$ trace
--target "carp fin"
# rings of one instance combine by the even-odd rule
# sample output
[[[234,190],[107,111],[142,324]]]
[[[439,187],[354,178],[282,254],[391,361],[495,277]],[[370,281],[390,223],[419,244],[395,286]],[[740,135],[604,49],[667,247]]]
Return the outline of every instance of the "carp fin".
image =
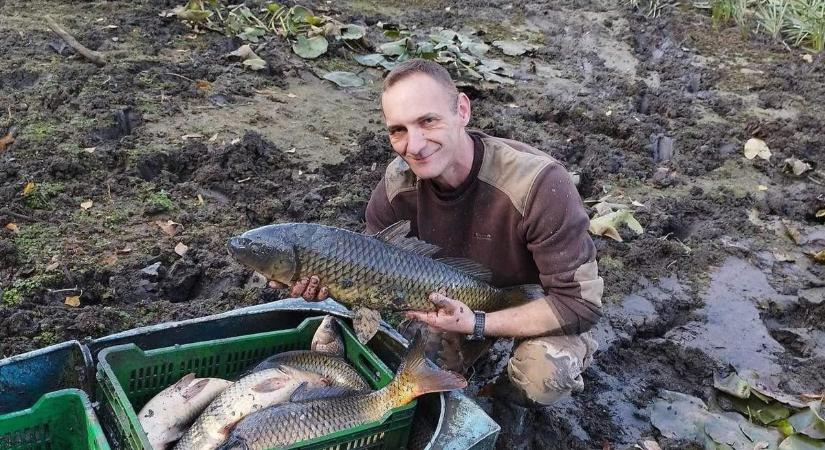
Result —
[[[443,258],[437,258],[436,260],[475,278],[488,283],[492,280],[492,273],[490,269],[483,265],[467,258],[447,257]]]
[[[358,339],[362,344],[366,344],[376,333],[378,329],[381,317],[380,312],[363,306],[354,307],[353,325]]]
[[[546,295],[543,287],[537,284],[526,284],[524,285],[519,285],[506,288],[503,289],[506,302],[511,305],[524,303],[544,297]]]
[[[181,392],[181,396],[186,400],[190,400],[192,398],[196,396],[209,384],[210,380],[208,379],[201,379],[194,384],[186,388]]]
[[[184,389],[191,384],[191,383],[196,377],[196,373],[189,373],[183,377],[174,384],[174,388],[176,391],[180,391]]]
[[[252,386],[252,391],[262,393],[269,392],[273,392],[282,388],[286,385],[284,378],[268,378],[258,383],[253,387]]]
[[[422,334],[422,330],[416,330],[415,335],[409,346],[409,350],[400,367],[393,383],[410,383],[406,387],[410,389],[412,397],[407,402],[423,394],[464,388],[468,385],[466,379],[458,373],[438,368],[427,363],[425,355],[426,338]]]
[[[430,257],[441,251],[441,248],[433,244],[428,243],[415,237],[406,237],[410,232],[410,220],[404,220],[395,223],[374,235],[374,237],[392,246],[426,257]]]
[[[322,388],[309,389],[307,382],[303,382],[293,393],[290,398],[290,402],[302,402],[343,396],[349,394],[359,392],[345,386],[333,386]]]

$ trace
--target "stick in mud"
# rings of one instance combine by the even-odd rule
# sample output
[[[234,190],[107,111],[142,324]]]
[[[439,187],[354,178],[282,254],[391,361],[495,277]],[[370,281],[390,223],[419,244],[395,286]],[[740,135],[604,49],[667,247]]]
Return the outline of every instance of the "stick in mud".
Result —
[[[57,34],[71,47],[79,54],[100,67],[106,65],[106,59],[104,54],[89,49],[80,43],[72,36],[56,23],[50,16],[46,15],[45,18],[50,28]]]

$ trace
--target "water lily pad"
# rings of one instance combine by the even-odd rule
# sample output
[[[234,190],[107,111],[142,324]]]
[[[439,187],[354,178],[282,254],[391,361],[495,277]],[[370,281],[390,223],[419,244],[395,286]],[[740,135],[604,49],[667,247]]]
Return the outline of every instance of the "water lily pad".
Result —
[[[446,29],[438,32],[434,34],[430,35],[430,39],[438,43],[452,43],[458,34],[452,30]]]
[[[301,57],[307,59],[313,59],[325,53],[328,47],[328,41],[322,36],[316,36],[308,38],[302,35],[297,38],[296,42],[292,47],[294,52]]]
[[[333,82],[341,87],[356,87],[363,86],[365,82],[364,80],[353,73],[344,71],[334,71],[326,74],[323,78]]]
[[[522,41],[504,40],[498,40],[491,43],[496,47],[500,49],[504,54],[511,56],[518,56],[538,48],[539,46]]]
[[[724,378],[718,374],[714,374],[714,381],[713,383],[715,388],[721,391],[741,399],[747,399],[750,395],[750,386],[748,382],[740,377],[736,372],[733,372]]]
[[[243,32],[238,35],[241,39],[255,43],[259,41],[259,39],[265,35],[265,30],[255,27],[246,27]]]
[[[484,43],[480,42],[469,42],[461,46],[475,56],[480,58],[484,56],[490,48],[490,46]]]
[[[804,436],[797,435],[793,435],[788,437],[779,445],[778,450],[825,450],[825,442],[812,439]]]
[[[377,67],[387,60],[383,55],[379,54],[369,54],[367,55],[356,55],[354,58],[358,63],[369,67]]]
[[[382,44],[378,48],[379,52],[385,55],[392,56],[399,56],[404,55],[408,53],[408,46],[409,38],[404,38],[394,41]]]
[[[752,396],[748,399],[744,399],[728,396],[720,395],[720,405],[726,409],[735,409],[750,419],[765,425],[774,423],[779,420],[787,418],[790,414],[790,410],[777,402],[767,403],[761,400],[756,396]]]
[[[788,418],[788,422],[792,425],[795,431],[815,439],[825,439],[825,422],[822,418],[822,406],[820,401],[812,402],[810,407]]]
[[[366,32],[365,28],[359,25],[349,24],[341,27],[341,38],[345,40],[357,40],[362,38],[365,36]]]
[[[319,25],[323,23],[325,19],[318,17],[314,16],[313,12],[307,8],[302,6],[296,5],[291,8],[290,12],[291,20],[296,23],[304,23],[312,25]]]

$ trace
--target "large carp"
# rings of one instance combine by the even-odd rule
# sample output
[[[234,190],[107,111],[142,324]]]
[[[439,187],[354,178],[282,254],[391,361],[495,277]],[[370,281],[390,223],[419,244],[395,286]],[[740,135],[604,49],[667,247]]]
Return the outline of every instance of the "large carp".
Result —
[[[370,389],[369,385],[363,378],[344,358],[313,351],[301,350],[295,350],[276,354],[263,361],[253,368],[249,373],[254,373],[276,367],[286,366],[319,374],[330,382],[332,386],[338,386],[361,391]]]
[[[225,442],[217,450],[263,450],[290,445],[296,442],[314,438],[381,419],[391,409],[405,405],[417,397],[426,393],[465,388],[467,384],[466,380],[458,374],[429,366],[424,358],[424,341],[419,332],[411,345],[410,349],[395,378],[383,389],[369,393],[346,393],[342,396],[333,398],[322,390],[313,392],[297,393],[292,398],[293,403],[270,407],[247,417],[238,423]]]
[[[488,284],[491,277],[490,271],[477,263],[463,258],[431,258],[440,248],[417,239],[406,237],[410,229],[409,221],[401,221],[372,236],[323,225],[300,223],[270,225],[251,230],[229,240],[227,249],[234,258],[272,280],[289,285],[300,278],[318,275],[334,299],[352,308],[355,312],[354,325],[359,340],[364,344],[375,334],[380,318],[379,310],[408,311],[431,311],[435,308],[428,298],[431,293],[438,292],[464,303],[472,309],[488,311],[499,309],[542,296],[542,288],[536,284],[500,289]]]

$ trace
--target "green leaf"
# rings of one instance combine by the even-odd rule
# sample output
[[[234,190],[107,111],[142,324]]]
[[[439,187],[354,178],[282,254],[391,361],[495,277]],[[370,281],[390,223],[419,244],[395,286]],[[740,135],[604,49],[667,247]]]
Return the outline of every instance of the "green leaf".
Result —
[[[307,38],[302,35],[297,38],[296,42],[292,47],[294,52],[299,56],[306,59],[313,59],[325,53],[328,47],[328,41],[322,36],[315,36],[311,38]]]
[[[433,44],[429,42],[422,41],[417,44],[417,48],[416,51],[418,54],[427,53],[435,53],[435,49]]]
[[[326,74],[323,78],[333,82],[341,87],[358,87],[364,85],[365,81],[354,73],[342,71],[334,71]]]
[[[290,16],[293,21],[298,22],[309,23],[309,19],[313,17],[312,11],[302,6],[297,5],[290,8]]]
[[[399,40],[386,43],[383,44],[378,47],[379,52],[385,55],[394,56],[400,56],[408,53],[408,48],[409,38],[406,37]]]
[[[430,35],[430,39],[437,43],[443,44],[447,44],[452,43],[457,36],[457,32],[447,29],[439,31],[438,33]]]
[[[357,25],[353,24],[349,24],[341,27],[341,38],[345,40],[357,40],[362,38],[366,35],[366,31],[364,27]]]
[[[797,435],[793,435],[788,437],[779,445],[778,450],[825,450],[825,442],[812,439],[804,436]]]
[[[285,7],[277,3],[270,3],[268,4],[267,4],[266,8],[270,13],[274,13],[278,12],[284,8]]]
[[[724,399],[725,401],[730,402],[730,406],[743,414],[751,420],[755,420],[765,425],[787,418],[790,414],[790,410],[777,402],[766,403],[754,396],[747,399],[743,399],[722,394],[720,400]]]
[[[484,56],[490,48],[490,46],[486,44],[479,42],[472,42],[461,45],[464,50],[465,49],[475,56],[480,58]]]
[[[716,389],[738,398],[745,399],[749,397],[750,393],[750,388],[749,383],[740,377],[736,372],[733,372],[726,377],[722,377],[718,374],[714,374],[714,380],[713,384]]]
[[[511,56],[518,56],[530,51],[537,49],[537,45],[519,41],[505,40],[498,40],[491,43],[496,47],[500,49],[504,54]]]
[[[385,58],[382,54],[371,54],[367,55],[356,55],[354,58],[358,63],[369,67],[375,67],[380,65],[387,60]]]
[[[265,30],[255,27],[246,27],[243,32],[238,35],[241,39],[255,43],[259,41],[259,38],[265,35]]]
[[[797,413],[788,418],[788,422],[792,425],[795,431],[815,439],[825,439],[825,423],[821,418],[817,416],[817,409],[821,407],[820,402],[812,402],[810,408]]]
[[[263,70],[266,66],[266,61],[258,57],[254,58],[250,58],[243,61],[243,65],[247,67],[252,70]]]

